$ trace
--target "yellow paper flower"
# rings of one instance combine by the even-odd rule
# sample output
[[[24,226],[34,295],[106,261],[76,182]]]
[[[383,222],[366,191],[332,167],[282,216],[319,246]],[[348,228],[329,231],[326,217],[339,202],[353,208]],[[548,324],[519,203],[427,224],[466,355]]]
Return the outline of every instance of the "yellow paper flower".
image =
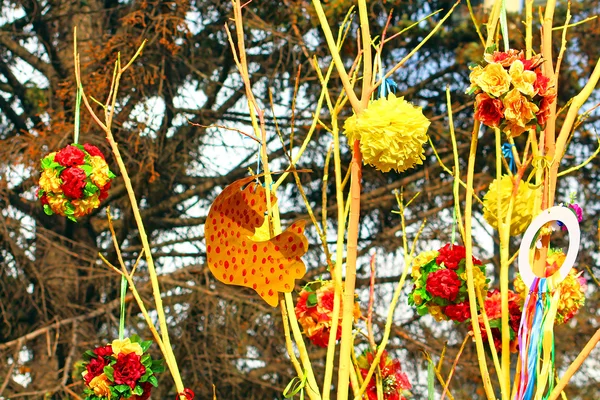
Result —
[[[420,278],[421,274],[420,269],[434,259],[439,255],[438,251],[433,250],[431,251],[425,251],[419,254],[413,259],[412,264],[412,269],[411,274],[414,280],[416,281]]]
[[[447,320],[446,316],[442,311],[441,307],[436,305],[427,305],[428,310],[429,312],[437,322]]]
[[[473,269],[473,277],[474,287],[476,291],[480,293],[482,299],[485,299],[487,295],[487,286],[486,277],[479,267],[475,265]],[[465,271],[464,273],[460,274],[460,278],[465,281],[467,281],[467,272]]]
[[[469,67],[471,68],[471,72],[469,76],[469,77],[471,84],[469,88],[467,89],[466,93],[470,93],[478,87],[477,81],[478,83],[479,79],[483,72],[483,68],[479,65],[477,65],[473,67]]]
[[[495,63],[490,63],[483,68],[481,72],[476,73],[474,77],[471,73],[471,81],[478,86],[485,92],[495,97],[499,97],[508,92],[511,79],[508,73],[502,65]]]
[[[134,353],[139,356],[143,355],[143,351],[139,343],[132,343],[129,338],[126,338],[122,340],[117,339],[112,342],[111,346],[115,357],[122,353],[122,354],[126,355],[132,353]]]
[[[44,169],[40,177],[39,182],[41,189],[48,193],[62,193],[61,185],[62,183],[59,177],[59,172],[55,169]]]
[[[100,203],[99,197],[97,193],[89,197],[75,200],[72,200],[71,202],[75,208],[74,216],[77,217],[85,216],[95,209],[99,207]]]
[[[351,144],[356,140],[360,140],[360,147],[365,163],[375,167],[383,172],[387,172],[393,169],[402,172],[419,164],[425,159],[423,145],[427,140],[427,132],[430,122],[423,114],[421,108],[413,105],[405,100],[390,93],[387,98],[381,98],[370,103],[369,107],[361,113],[353,115],[345,121],[344,127],[345,133]]]
[[[105,397],[109,399],[111,398],[110,383],[107,376],[103,373],[95,377],[90,381],[89,386],[93,390],[95,395],[101,397]]]
[[[498,197],[500,198],[500,217],[503,222],[508,212],[509,202],[513,192],[513,182],[510,176],[504,175],[498,185],[497,178],[491,183],[485,196],[483,201],[484,205],[484,219],[493,227],[497,229]],[[529,185],[521,181],[519,184],[518,190],[514,200],[510,223],[510,235],[514,236],[524,232],[531,222],[535,196],[535,191],[529,187]]]
[[[90,156],[90,164],[92,167],[92,172],[90,178],[94,184],[100,188],[102,188],[110,181],[109,172],[110,171],[108,165],[102,157],[98,156]]]
[[[48,195],[47,193],[47,199],[50,207],[54,213],[64,216],[65,215],[65,211],[67,200],[67,199],[63,194],[55,195],[49,193]]]
[[[539,110],[538,106],[531,102],[516,89],[512,89],[503,99],[503,103],[505,108],[504,112],[505,118],[509,125],[504,130],[509,136],[514,137],[520,135],[524,130],[528,128],[528,124],[536,117],[536,114]]]
[[[413,300],[415,304],[416,305],[418,306],[422,304],[423,300],[421,294],[417,292],[416,291],[413,295]]]
[[[510,66],[509,73],[513,86],[523,94],[532,97],[534,96],[536,92],[533,85],[538,77],[534,71],[525,70],[523,62],[519,60],[515,60]]]

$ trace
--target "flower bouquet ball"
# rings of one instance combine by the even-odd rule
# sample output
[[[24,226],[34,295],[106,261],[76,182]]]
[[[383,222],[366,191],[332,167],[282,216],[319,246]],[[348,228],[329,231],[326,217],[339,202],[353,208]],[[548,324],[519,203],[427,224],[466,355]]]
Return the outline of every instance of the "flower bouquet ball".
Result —
[[[448,320],[463,322],[470,318],[470,312],[467,289],[466,256],[466,248],[455,244],[447,244],[436,251],[427,251],[419,254],[413,261],[411,274],[414,281],[413,291],[409,295],[409,304],[416,306],[419,315],[431,314],[437,321]],[[473,257],[474,268],[473,273],[475,289],[484,299],[487,293],[489,280],[485,277],[485,269],[480,260]]]
[[[56,152],[51,153],[41,160],[41,174],[37,196],[42,201],[44,212],[48,215],[56,214],[67,217],[71,220],[76,221],[78,217],[87,215],[97,208],[107,196],[112,180],[115,176],[110,170],[101,151],[95,146],[88,144],[72,144]]]
[[[296,316],[305,334],[312,343],[320,347],[327,347],[331,329],[335,290],[333,281],[319,281],[309,283],[304,287],[300,293],[295,309]],[[343,302],[340,302],[340,310],[339,321],[336,334],[336,340],[340,339],[342,331],[341,325],[342,317]],[[354,322],[357,322],[361,314],[358,302],[354,302]]]
[[[144,400],[149,398],[153,387],[158,385],[156,374],[165,371],[161,360],[153,360],[151,356],[147,351],[153,341],[141,341],[137,335],[123,340],[114,340],[112,344],[86,351],[84,355],[84,365],[85,369],[82,374],[85,385],[84,394],[86,400],[110,400],[123,399]]]
[[[485,309],[489,324],[492,336],[492,341],[497,351],[501,351],[502,347],[502,317],[501,294],[499,290],[495,289],[488,292],[484,302]],[[518,351],[518,333],[522,315],[521,309],[519,305],[519,295],[509,289],[508,294],[509,334],[510,340],[509,344],[511,353]],[[489,341],[484,321],[483,316],[479,314],[478,321],[483,341],[487,345]]]
[[[383,351],[380,359],[379,366],[381,377],[384,400],[405,400],[413,396],[410,392],[412,386],[406,374],[403,371],[399,359],[393,359],[388,355],[387,351]],[[365,379],[376,355],[371,350],[367,350],[357,358],[357,362],[362,378]],[[373,374],[368,384],[365,392],[367,396],[368,400],[378,400],[377,387],[377,381],[376,374]]]
[[[511,198],[513,195],[513,178],[508,175],[503,175],[500,181],[495,178],[489,186],[488,191],[485,195],[483,200],[484,210],[484,218],[493,228],[498,229],[497,215],[499,210],[500,219],[504,221],[508,213]],[[535,196],[535,190],[530,187],[526,182],[519,181],[516,196],[514,197],[510,223],[510,235],[515,236],[524,232],[530,224],[532,220],[533,211]]]
[[[515,137],[530,129],[544,129],[550,113],[550,105],[556,100],[556,90],[552,81],[542,74],[541,66],[543,62],[540,54],[526,60],[523,51],[511,49],[505,52],[486,53],[481,64],[472,65],[470,77],[471,86],[467,89],[467,94],[476,94],[475,103],[475,119],[490,127],[499,128],[510,137]]]
[[[427,139],[427,132],[430,122],[424,115],[421,108],[410,103],[403,98],[390,93],[387,97],[382,97],[370,103],[368,107],[359,114],[355,114],[346,120],[344,126],[345,135],[352,144],[355,140],[360,140],[360,148],[365,164],[369,164],[386,173],[392,169],[402,172],[421,164],[425,158],[423,146]]]

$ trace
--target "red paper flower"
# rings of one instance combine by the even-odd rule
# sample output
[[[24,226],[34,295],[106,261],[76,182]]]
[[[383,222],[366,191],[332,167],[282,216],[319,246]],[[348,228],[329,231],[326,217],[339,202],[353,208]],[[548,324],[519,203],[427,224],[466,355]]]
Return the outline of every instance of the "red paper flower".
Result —
[[[65,169],[60,176],[63,182],[61,188],[66,196],[72,199],[79,199],[83,197],[83,190],[86,185],[86,175],[84,171],[79,168],[75,167],[71,167]]]
[[[85,153],[81,150],[73,145],[69,145],[59,151],[54,157],[54,161],[65,167],[71,167],[80,165],[84,164]]]
[[[133,391],[138,381],[144,374],[146,369],[141,363],[141,357],[134,353],[125,354],[121,353],[118,356],[116,364],[113,365],[114,370],[113,374],[115,384],[127,384]]]
[[[87,143],[83,145],[85,150],[86,151],[92,156],[98,156],[102,158],[102,159],[106,159],[105,158],[101,151],[95,146]]]
[[[458,295],[461,283],[458,276],[454,270],[447,269],[445,270],[440,270],[430,273],[426,282],[426,289],[431,295],[440,297],[450,301],[454,301]]]
[[[84,380],[87,385],[89,385],[90,381],[97,376],[103,373],[103,368],[109,363],[102,357],[98,357],[90,360],[86,367],[87,373],[84,377]]]
[[[470,302],[466,301],[461,303],[456,304],[452,304],[445,307],[443,311],[446,316],[452,320],[459,322],[463,322],[471,317],[469,303]]]
[[[101,202],[105,200],[108,196],[108,192],[111,186],[111,182],[108,182],[105,186],[100,189],[99,200]]]
[[[131,400],[146,400],[150,397],[153,386],[148,382],[143,382],[139,384],[142,387],[143,391],[142,395],[134,395],[128,399]]]
[[[187,399],[185,400],[193,400],[195,396],[194,392],[190,389],[189,388],[185,388],[183,392],[179,394],[179,396],[183,396]]]
[[[446,268],[454,270],[458,269],[460,263],[466,256],[466,250],[464,246],[449,244],[447,244],[439,250],[439,254],[436,259],[436,263],[441,266],[442,262]],[[481,261],[473,257],[473,265],[481,265]]]
[[[485,93],[481,93],[476,96],[476,104],[475,119],[491,127],[498,127],[504,115],[504,106],[501,100],[492,98]]]
[[[111,356],[113,353],[112,346],[110,345],[105,345],[107,346],[98,347],[93,350],[93,351],[96,355],[100,357]]]
[[[518,346],[517,336],[521,320],[522,313],[519,304],[520,296],[509,290],[508,296],[509,328],[511,331],[511,337],[510,348],[511,352],[517,351],[517,344]],[[485,301],[485,309],[490,325],[494,325],[493,321],[499,321],[502,315],[501,308],[501,293],[496,289],[489,292]],[[493,342],[497,350],[500,351],[502,347],[502,331],[498,328],[491,328]],[[487,343],[487,332],[481,315],[479,319],[480,328],[484,342]]]
[[[541,127],[545,126],[550,115],[550,105],[554,102],[556,95],[547,97],[543,97],[540,105],[538,113],[536,115],[538,123]]]
[[[542,96],[546,96],[548,93],[550,79],[537,70],[536,72],[536,80],[533,85],[535,90],[538,95]]]
[[[407,376],[402,370],[401,364],[399,360],[390,358],[385,350],[380,359],[379,367],[381,372],[384,400],[405,400],[403,392],[410,390],[412,386],[409,381]],[[364,380],[367,375],[370,367],[374,359],[374,353],[370,351],[358,359],[361,374]],[[376,378],[373,374],[365,392],[369,400],[378,400],[377,393]]]

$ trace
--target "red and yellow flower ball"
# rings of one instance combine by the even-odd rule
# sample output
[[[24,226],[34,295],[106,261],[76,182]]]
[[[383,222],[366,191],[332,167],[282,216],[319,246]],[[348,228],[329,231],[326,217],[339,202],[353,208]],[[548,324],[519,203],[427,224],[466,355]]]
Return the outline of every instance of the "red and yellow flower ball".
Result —
[[[298,320],[303,329],[304,333],[312,343],[320,347],[327,347],[332,325],[334,303],[335,289],[333,281],[318,281],[307,284],[300,293],[295,309],[295,313]],[[340,312],[336,335],[336,340],[340,339],[342,331],[341,327],[343,303],[340,299]],[[359,304],[355,301],[353,314],[354,318],[354,322],[357,322],[361,315]]]
[[[496,51],[485,54],[482,63],[471,66],[470,80],[471,84],[466,93],[475,95],[475,119],[492,128],[499,128],[510,137],[516,137],[528,130],[537,128],[544,129],[550,113],[550,105],[556,100],[556,89],[554,83],[541,72],[541,65],[543,60],[539,54],[527,60],[523,51],[511,49],[505,52]]]
[[[421,253],[413,260],[411,273],[414,283],[413,289],[409,295],[409,304],[415,306],[419,315],[431,314],[437,321],[448,320],[463,322],[470,318],[470,312],[467,289],[466,258],[466,250],[464,246],[453,244],[447,244],[436,251],[426,251]],[[473,257],[473,274],[475,289],[484,299],[488,289],[488,281],[485,275],[485,269],[480,260]]]
[[[49,154],[41,160],[41,173],[37,195],[43,206],[44,212],[48,215],[56,214],[67,217],[75,222],[77,218],[90,214],[108,195],[108,190],[115,175],[111,172],[103,154],[97,147],[89,144],[73,144],[69,145],[58,151]]]
[[[413,396],[410,391],[412,386],[407,376],[403,371],[399,360],[391,358],[386,351],[383,351],[379,363],[383,396],[383,400],[405,400]],[[368,350],[358,357],[357,362],[362,378],[365,379],[368,374],[370,367],[373,363],[375,356],[374,351]],[[373,374],[366,388],[365,393],[369,400],[378,400],[376,374]]]
[[[165,370],[161,360],[153,360],[150,354],[145,352],[151,345],[152,341],[141,341],[138,336],[121,340],[115,340],[109,345],[98,347],[91,351],[86,351],[83,356],[86,361],[83,365],[85,369],[82,374],[84,382],[84,394],[88,400],[103,400],[118,399],[145,400],[149,398],[153,387],[157,386],[158,382],[156,374]]]

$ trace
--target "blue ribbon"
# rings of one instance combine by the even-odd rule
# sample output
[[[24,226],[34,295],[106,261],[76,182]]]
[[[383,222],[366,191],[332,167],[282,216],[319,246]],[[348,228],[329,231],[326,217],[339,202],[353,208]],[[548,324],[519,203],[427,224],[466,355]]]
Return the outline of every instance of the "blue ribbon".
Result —
[[[398,86],[392,79],[388,78],[384,79],[384,80],[380,86],[379,90],[379,94],[378,98],[385,98],[389,92],[395,94],[393,95],[397,94]]]
[[[515,144],[505,143],[502,146],[502,153],[506,160],[509,165],[510,171],[514,174],[517,170],[515,161],[513,156],[512,149],[513,145]]]

